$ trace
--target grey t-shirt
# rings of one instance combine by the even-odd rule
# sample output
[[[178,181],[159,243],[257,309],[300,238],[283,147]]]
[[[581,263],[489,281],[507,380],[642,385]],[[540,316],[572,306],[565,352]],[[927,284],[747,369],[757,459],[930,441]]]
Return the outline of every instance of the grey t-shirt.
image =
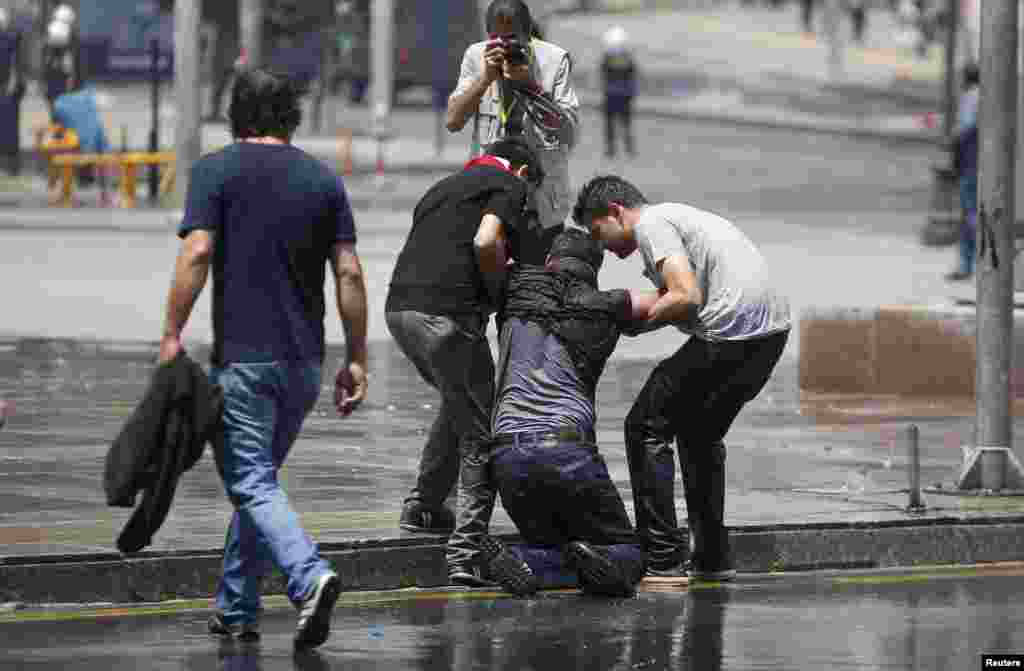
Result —
[[[593,431],[595,423],[595,390],[586,388],[568,352],[557,337],[544,331],[541,326],[512,318],[504,324],[502,338],[509,346],[508,363],[497,394],[493,427],[494,433],[515,433],[533,431],[547,431],[565,427],[574,428],[583,433]]]
[[[665,282],[656,265],[669,256],[679,255],[688,261],[703,295],[704,302],[700,309],[696,325],[676,325],[684,332],[703,339],[716,341],[753,339],[788,329],[792,326],[788,299],[777,290],[762,255],[749,238],[732,223],[718,215],[680,203],[663,203],[644,207],[635,229],[635,236],[645,264],[644,274],[660,289],[665,288]]]

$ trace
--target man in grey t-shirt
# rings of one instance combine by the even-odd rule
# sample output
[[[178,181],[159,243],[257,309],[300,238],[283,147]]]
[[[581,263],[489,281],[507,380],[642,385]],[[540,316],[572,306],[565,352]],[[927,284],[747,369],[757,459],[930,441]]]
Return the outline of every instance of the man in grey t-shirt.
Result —
[[[788,302],[776,289],[761,253],[736,226],[722,217],[679,203],[650,205],[634,185],[616,176],[595,177],[581,190],[572,216],[621,259],[640,249],[647,276],[663,294],[650,311],[644,331],[672,324],[691,337],[675,354],[658,364],[637,398],[625,421],[625,436],[638,532],[647,554],[647,573],[654,576],[723,580],[734,577],[724,521],[725,457],[724,437],[739,411],[763,389],[784,349],[791,326]],[[677,442],[690,530],[690,562],[683,564],[686,552],[675,514],[673,437]]]

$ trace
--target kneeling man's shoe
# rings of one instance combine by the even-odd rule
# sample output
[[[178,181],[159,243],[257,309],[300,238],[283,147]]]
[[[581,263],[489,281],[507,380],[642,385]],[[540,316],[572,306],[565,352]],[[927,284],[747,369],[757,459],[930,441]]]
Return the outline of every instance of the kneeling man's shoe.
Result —
[[[449,565],[449,582],[453,585],[474,588],[493,587],[497,585],[488,578],[483,568],[478,565],[462,564],[464,565]]]
[[[527,596],[535,593],[539,587],[536,576],[527,564],[507,548],[497,539],[486,535],[481,541],[481,557],[488,573],[503,589],[518,596]]]
[[[579,575],[581,588],[585,593],[603,596],[623,597],[635,594],[635,584],[626,574],[623,568],[600,549],[582,541],[573,541],[566,546],[566,556]]]

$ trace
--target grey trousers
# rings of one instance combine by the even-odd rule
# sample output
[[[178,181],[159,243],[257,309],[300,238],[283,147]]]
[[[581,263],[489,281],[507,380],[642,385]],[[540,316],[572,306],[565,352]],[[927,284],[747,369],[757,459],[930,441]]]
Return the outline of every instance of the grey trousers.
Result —
[[[472,562],[478,552],[480,537],[487,532],[496,497],[494,489],[486,476],[486,458],[484,447],[489,436],[495,372],[493,357],[485,335],[486,317],[482,315],[432,315],[414,311],[386,312],[387,326],[399,348],[414,365],[424,380],[441,393],[440,409],[423,449],[416,483],[406,501],[418,501],[428,506],[440,507],[458,481],[457,516],[456,529],[449,539],[447,554],[449,566],[462,566]]]

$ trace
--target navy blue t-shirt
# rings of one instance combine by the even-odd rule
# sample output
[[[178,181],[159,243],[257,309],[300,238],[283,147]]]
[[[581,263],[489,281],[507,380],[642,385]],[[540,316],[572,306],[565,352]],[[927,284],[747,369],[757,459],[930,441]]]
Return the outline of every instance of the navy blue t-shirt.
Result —
[[[213,364],[218,365],[247,362],[322,360],[324,352],[325,284],[326,265],[335,242],[356,242],[356,232],[350,206],[342,180],[317,159],[293,146],[237,142],[202,158],[192,167],[184,217],[178,233],[181,238],[197,228],[214,232],[216,241],[213,262]]]

